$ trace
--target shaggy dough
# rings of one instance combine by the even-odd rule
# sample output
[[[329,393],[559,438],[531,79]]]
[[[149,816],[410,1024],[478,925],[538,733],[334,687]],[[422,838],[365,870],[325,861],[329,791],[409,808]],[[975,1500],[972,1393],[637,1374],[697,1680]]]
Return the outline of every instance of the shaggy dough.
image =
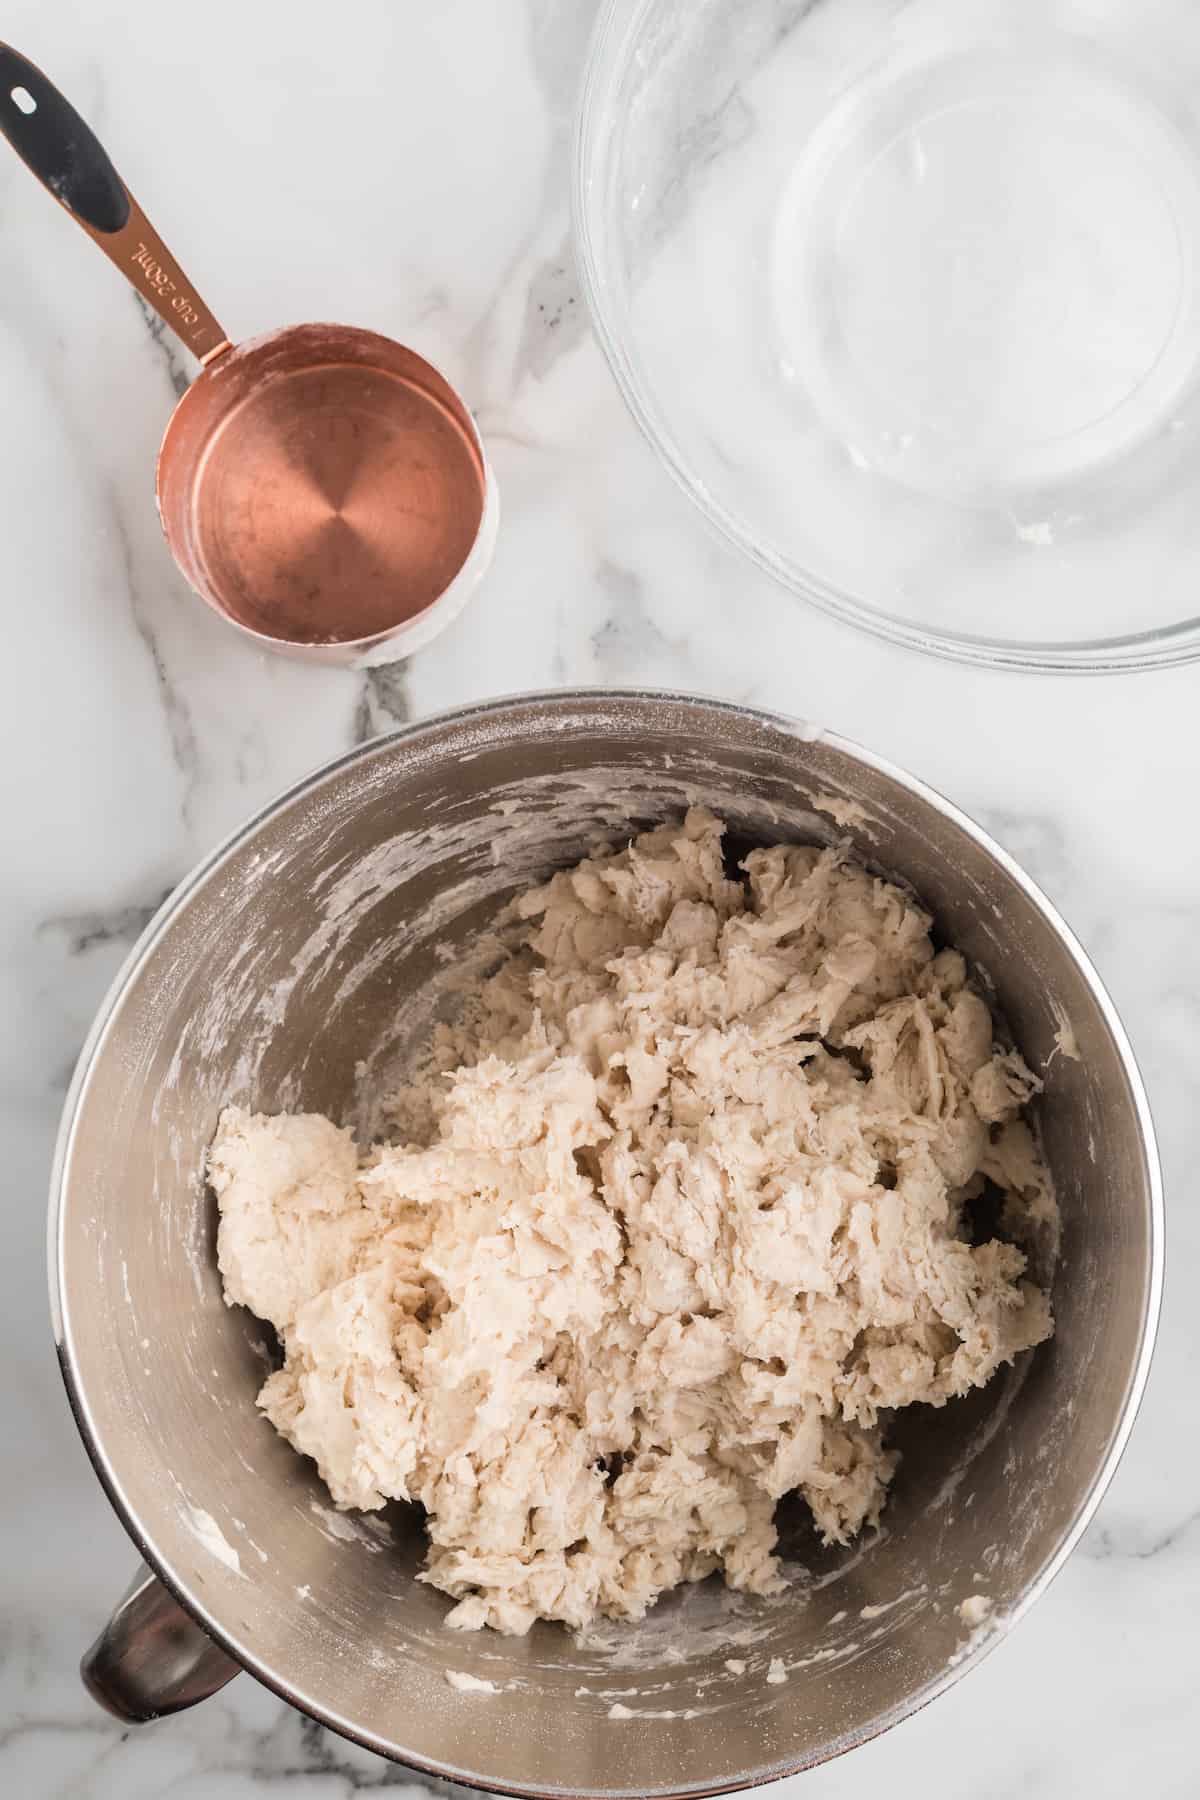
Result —
[[[994,1044],[992,1019],[955,950],[933,951],[929,918],[908,895],[848,860],[846,849],[766,848],[745,859],[745,882],[726,878],[720,821],[700,808],[618,853],[600,853],[515,902],[526,934],[453,1031],[441,1028],[425,1077],[399,1098],[398,1117],[426,1121],[426,1143],[378,1146],[359,1161],[351,1136],[320,1116],[259,1117],[228,1107],[210,1153],[225,1294],[275,1325],[287,1356],[258,1399],[275,1428],[315,1462],[338,1507],[376,1509],[392,1498],[420,1500],[428,1514],[428,1581],[458,1599],[450,1624],[522,1633],[540,1616],[581,1627],[597,1614],[638,1619],[665,1588],[721,1570],[729,1585],[765,1595],[781,1587],[773,1514],[779,1496],[798,1489],[826,1540],[844,1542],[878,1517],[898,1459],[885,1447],[881,1413],[917,1402],[943,1405],[1052,1332],[1050,1307],[1014,1241],[968,1242],[963,1210],[988,1178],[1007,1192],[1006,1229],[1016,1239],[1054,1215],[1049,1178],[1020,1109],[1038,1084],[1017,1055]]]

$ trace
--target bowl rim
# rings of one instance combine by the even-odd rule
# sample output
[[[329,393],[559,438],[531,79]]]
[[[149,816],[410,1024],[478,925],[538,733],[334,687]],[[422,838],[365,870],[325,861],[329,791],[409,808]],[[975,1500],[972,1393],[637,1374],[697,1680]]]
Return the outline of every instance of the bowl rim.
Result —
[[[1044,917],[1077,968],[1100,1010],[1122,1065],[1136,1116],[1146,1172],[1149,1254],[1137,1353],[1109,1447],[1073,1520],[1054,1553],[992,1630],[922,1688],[824,1754],[760,1766],[716,1785],[604,1790],[606,1800],[699,1800],[703,1796],[741,1791],[801,1773],[874,1739],[933,1701],[988,1656],[1050,1586],[1088,1527],[1124,1454],[1146,1389],[1161,1311],[1164,1267],[1165,1208],[1156,1133],[1141,1073],[1121,1018],[1087,952],[1044,892],[985,830],[937,789],[843,735],[789,715],[679,689],[575,687],[527,691],[448,708],[339,753],[290,784],[220,841],[169,894],[145,928],[111,982],[84,1043],[65,1099],[53,1159],[49,1189],[47,1252],[51,1317],[60,1369],[76,1425],[97,1477],[136,1550],[186,1613],[236,1662],[277,1696],[338,1735],[393,1762],[475,1788],[535,1800],[584,1800],[590,1789],[512,1784],[416,1754],[352,1721],[296,1686],[212,1616],[205,1603],[158,1549],[123,1492],[120,1478],[102,1444],[79,1365],[65,1293],[67,1180],[82,1102],[128,989],[187,903],[265,823],[353,767],[450,726],[480,724],[506,713],[518,721],[551,706],[575,707],[599,721],[606,707],[671,706],[738,720],[786,737],[825,744],[892,780],[953,823],[994,859]]]
[[[597,172],[613,132],[612,77],[654,0],[603,0],[589,41],[575,116],[571,202],[572,233],[580,279],[596,338],[630,415],[663,466],[712,529],[787,590],[833,618],[885,642],[956,664],[1027,673],[1087,675],[1141,672],[1187,665],[1200,659],[1200,613],[1164,627],[1094,639],[1032,641],[939,630],[903,615],[884,612],[768,548],[700,481],[677,446],[648,382],[644,381],[616,320],[602,249],[602,209],[596,204]]]

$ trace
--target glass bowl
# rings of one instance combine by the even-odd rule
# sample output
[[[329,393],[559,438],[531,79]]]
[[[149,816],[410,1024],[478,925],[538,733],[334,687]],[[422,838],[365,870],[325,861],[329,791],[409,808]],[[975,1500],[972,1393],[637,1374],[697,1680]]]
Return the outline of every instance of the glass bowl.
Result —
[[[1155,667],[1200,657],[1200,6],[1179,0],[617,0],[604,0],[586,74],[578,134],[575,216],[582,276],[600,340],[635,418],[684,489],[729,539],[801,597],[878,635],[964,662],[1059,671]]]

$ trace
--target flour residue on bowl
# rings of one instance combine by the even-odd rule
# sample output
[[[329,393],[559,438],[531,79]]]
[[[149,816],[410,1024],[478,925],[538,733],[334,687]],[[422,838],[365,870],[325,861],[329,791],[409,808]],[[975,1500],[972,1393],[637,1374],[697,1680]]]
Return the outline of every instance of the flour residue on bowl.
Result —
[[[204,1549],[232,1572],[239,1575],[243,1574],[238,1552],[227,1540],[213,1516],[203,1509],[188,1505],[185,1510],[185,1516],[192,1532]]]
[[[491,1680],[477,1677],[469,1672],[445,1669],[445,1681],[457,1691],[465,1694],[494,1695],[501,1691],[498,1685]]]

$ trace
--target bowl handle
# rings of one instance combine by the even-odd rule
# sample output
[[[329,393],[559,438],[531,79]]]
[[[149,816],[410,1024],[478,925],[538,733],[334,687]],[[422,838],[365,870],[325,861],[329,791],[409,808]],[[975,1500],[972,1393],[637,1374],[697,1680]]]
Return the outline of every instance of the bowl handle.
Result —
[[[191,1618],[144,1563],[99,1636],[81,1660],[80,1675],[91,1696],[112,1715],[126,1724],[141,1724],[181,1710],[209,1697],[240,1672],[241,1665],[227,1655]]]

